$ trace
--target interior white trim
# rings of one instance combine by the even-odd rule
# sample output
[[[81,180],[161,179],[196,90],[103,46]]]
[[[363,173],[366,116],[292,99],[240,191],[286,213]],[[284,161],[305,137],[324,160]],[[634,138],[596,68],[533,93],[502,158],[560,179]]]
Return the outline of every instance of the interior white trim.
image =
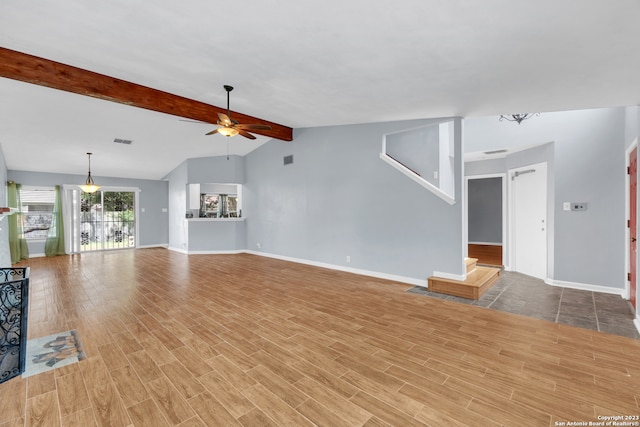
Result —
[[[633,323],[640,334],[640,315],[633,320]]]
[[[604,293],[618,295],[624,298],[625,290],[620,288],[615,288],[597,285],[586,284],[582,283],[573,282],[557,280],[547,278],[545,281],[548,285],[573,289]]]
[[[384,153],[380,153],[380,158],[387,163],[423,187],[430,191],[434,194],[439,197],[450,205],[454,205],[456,203],[455,199],[451,197],[447,194],[415,173],[392,158]]]
[[[160,244],[142,245],[138,245],[134,248],[138,249],[157,248],[163,248],[168,249],[169,247],[168,243],[163,243],[165,244]]]
[[[242,252],[255,255],[287,261],[314,266],[324,268],[377,278],[399,282],[410,284],[427,288],[428,284],[427,280],[423,280],[404,276],[388,274],[374,271],[359,269],[326,263],[285,256],[251,250],[243,250]]]
[[[183,252],[189,255],[224,255],[239,254],[247,252],[244,250],[217,250],[219,251],[213,250],[215,251],[189,251]]]
[[[172,246],[168,246],[167,249],[175,252],[182,253],[182,254],[189,255],[189,252],[186,250],[181,248],[177,248]]]

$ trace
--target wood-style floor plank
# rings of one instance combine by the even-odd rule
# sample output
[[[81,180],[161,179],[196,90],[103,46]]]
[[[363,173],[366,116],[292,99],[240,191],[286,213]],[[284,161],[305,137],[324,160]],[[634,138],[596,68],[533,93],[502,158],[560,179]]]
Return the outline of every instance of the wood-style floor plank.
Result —
[[[27,400],[27,409],[26,426],[31,427],[54,427],[61,426],[61,422],[58,405],[58,397],[56,392],[50,392],[41,394]]]
[[[157,248],[31,259],[23,264],[31,267],[29,339],[76,328],[88,357],[80,362],[26,379],[16,378],[0,385],[0,427],[35,425],[70,426],[224,426],[339,425],[378,427],[422,425],[437,426],[501,425],[550,426],[570,421],[597,421],[598,415],[631,415],[640,413],[640,341],[406,292],[409,285],[246,254],[189,256]]]

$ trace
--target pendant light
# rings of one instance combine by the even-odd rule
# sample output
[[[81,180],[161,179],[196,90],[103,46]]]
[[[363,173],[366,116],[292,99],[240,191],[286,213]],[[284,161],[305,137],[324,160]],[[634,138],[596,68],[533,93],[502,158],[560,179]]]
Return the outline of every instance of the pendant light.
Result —
[[[89,166],[87,179],[84,185],[79,186],[83,192],[90,193],[94,193],[101,188],[97,185],[94,182],[93,178],[91,177],[90,162],[90,156],[93,154],[89,152],[88,154],[87,152]]]

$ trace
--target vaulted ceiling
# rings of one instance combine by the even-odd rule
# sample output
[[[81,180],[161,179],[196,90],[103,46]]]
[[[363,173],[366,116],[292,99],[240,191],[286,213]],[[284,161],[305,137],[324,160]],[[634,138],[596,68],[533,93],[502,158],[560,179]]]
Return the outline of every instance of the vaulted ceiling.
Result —
[[[0,46],[220,107],[226,106],[225,83],[236,87],[231,94],[231,110],[294,128],[448,116],[488,116],[515,112],[552,111],[640,104],[640,0],[486,0],[480,3],[461,0],[403,0],[396,2],[313,0],[301,2],[246,0],[241,2],[116,0],[101,2],[31,0],[27,2],[4,2],[0,7]],[[93,175],[160,179],[186,158],[220,155],[228,153],[244,155],[270,139],[262,136],[253,142],[240,137],[204,136],[213,125],[185,122],[175,116],[0,77],[0,142],[9,169],[79,174],[86,174],[86,152],[91,151]],[[115,138],[134,140],[131,145],[113,144]]]

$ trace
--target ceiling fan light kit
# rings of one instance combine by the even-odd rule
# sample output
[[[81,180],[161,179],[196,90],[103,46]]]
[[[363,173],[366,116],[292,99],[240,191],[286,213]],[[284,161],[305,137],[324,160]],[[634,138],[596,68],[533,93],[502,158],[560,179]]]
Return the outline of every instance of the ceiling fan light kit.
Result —
[[[221,134],[227,137],[231,137],[236,135],[240,132],[236,129],[231,127],[222,127],[218,129],[217,128],[217,133]]]
[[[230,118],[230,109],[229,105],[230,93],[234,88],[228,84],[223,86],[227,93],[227,109],[226,114],[222,113],[218,113],[218,118],[217,123],[220,127],[206,134],[207,135],[212,135],[218,133],[227,137],[232,137],[239,134],[248,139],[256,139],[256,137],[247,131],[252,130],[271,130],[271,126],[256,124],[241,124],[237,121]]]
[[[93,179],[91,175],[90,164],[90,158],[92,154],[91,152],[87,153],[88,157],[89,168],[88,169],[88,175],[85,184],[79,186],[82,191],[88,193],[94,193],[101,188],[101,187],[95,184]]]

